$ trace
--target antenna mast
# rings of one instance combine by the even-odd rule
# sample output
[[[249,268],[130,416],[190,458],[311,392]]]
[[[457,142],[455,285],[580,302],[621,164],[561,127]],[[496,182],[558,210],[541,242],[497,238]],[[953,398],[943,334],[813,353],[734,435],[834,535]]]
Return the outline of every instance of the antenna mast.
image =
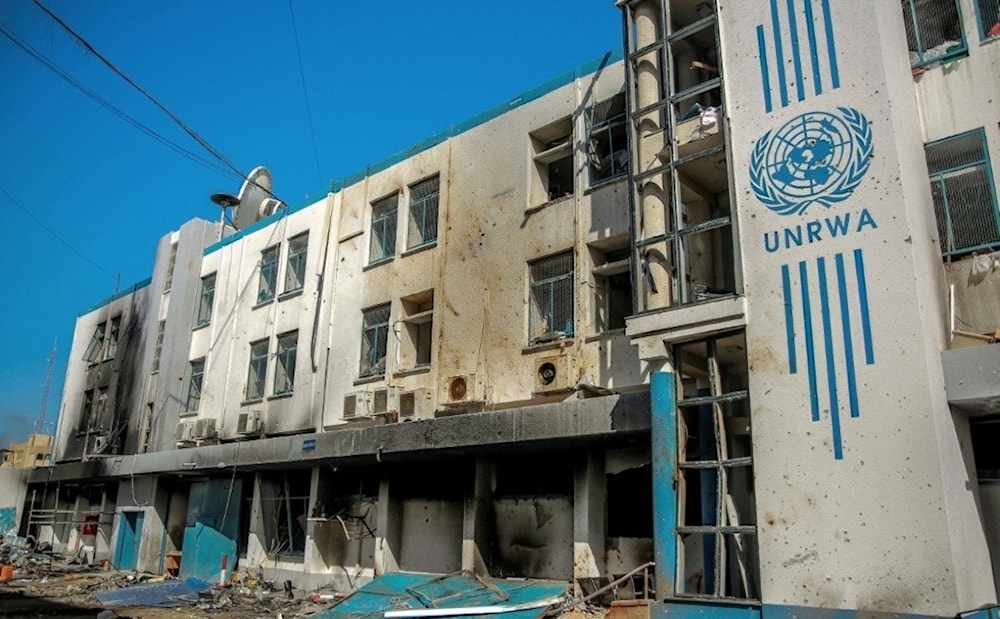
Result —
[[[41,399],[39,414],[33,430],[33,434],[37,434],[41,433],[45,417],[52,376],[56,354],[56,340],[54,340],[53,347],[48,358],[47,365],[47,371]]]

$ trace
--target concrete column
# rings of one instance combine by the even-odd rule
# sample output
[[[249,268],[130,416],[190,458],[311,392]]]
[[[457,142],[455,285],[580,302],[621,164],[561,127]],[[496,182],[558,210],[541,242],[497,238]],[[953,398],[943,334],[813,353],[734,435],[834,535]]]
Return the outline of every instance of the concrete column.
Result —
[[[376,575],[399,571],[399,560],[401,548],[402,524],[402,505],[400,499],[392,497],[391,488],[391,482],[388,477],[384,477],[380,480],[376,535],[375,570]]]
[[[462,569],[485,576],[489,575],[492,522],[492,491],[494,464],[492,460],[477,459],[475,465],[475,479],[471,493],[466,497],[464,513],[462,550]]]
[[[584,459],[578,462],[574,472],[574,578],[591,577],[600,576],[605,570],[605,530],[607,490],[603,451],[592,451],[587,453]]]
[[[668,228],[669,174],[659,174],[641,182],[636,198],[639,208],[636,237],[648,238],[663,234]],[[640,288],[640,310],[653,309],[670,305],[672,301],[671,262],[669,249],[659,245],[646,251],[644,258],[649,275],[642,277]],[[663,160],[656,155],[668,145],[668,127],[661,111],[655,111],[639,117],[636,124],[636,137],[639,146],[633,157],[636,172],[640,173],[663,164]],[[643,55],[635,62],[635,109],[643,108],[660,101],[663,95],[664,71],[659,53],[655,51]],[[659,1],[649,0],[635,6],[633,14],[637,50],[655,42],[661,31]]]

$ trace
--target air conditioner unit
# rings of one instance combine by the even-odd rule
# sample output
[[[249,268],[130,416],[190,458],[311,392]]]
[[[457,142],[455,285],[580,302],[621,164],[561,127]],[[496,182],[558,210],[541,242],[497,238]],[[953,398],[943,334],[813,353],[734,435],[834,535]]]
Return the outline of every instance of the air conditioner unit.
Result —
[[[191,420],[184,420],[179,422],[176,429],[175,440],[178,442],[189,442],[194,440],[194,431],[195,421]]]
[[[237,434],[246,435],[251,435],[260,434],[263,429],[263,416],[262,411],[250,411],[239,414],[237,425]]]
[[[346,420],[353,419],[368,416],[371,405],[371,392],[356,392],[345,394],[343,403],[342,418]]]
[[[205,418],[196,420],[192,438],[199,440],[215,438],[216,434],[216,420],[213,418]]]
[[[426,418],[432,417],[433,409],[432,394],[430,389],[421,388],[399,394],[399,417],[403,419]]]
[[[465,375],[458,375],[449,377],[442,382],[442,386],[439,403],[443,405],[461,405],[485,401],[483,385],[479,382],[476,374],[469,374]]]
[[[398,413],[399,407],[399,391],[397,387],[391,386],[384,389],[379,389],[372,392],[372,400],[370,412],[372,416]]]
[[[548,393],[575,389],[576,379],[574,375],[574,358],[568,355],[537,357],[534,362],[534,393]]]

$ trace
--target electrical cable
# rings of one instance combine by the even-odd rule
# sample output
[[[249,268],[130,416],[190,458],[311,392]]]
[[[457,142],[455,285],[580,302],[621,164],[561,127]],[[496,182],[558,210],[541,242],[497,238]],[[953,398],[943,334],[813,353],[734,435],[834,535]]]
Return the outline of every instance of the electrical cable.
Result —
[[[53,237],[81,258],[102,272],[113,278],[118,277],[104,268],[88,257],[60,236],[32,213],[12,196],[1,184],[0,186],[0,193],[3,193],[9,200],[12,203],[20,209]]]
[[[269,190],[249,179],[235,164],[197,132],[171,111],[162,103],[120,69],[82,36],[45,6],[38,0],[32,0],[33,3],[110,69],[134,89],[157,107],[211,155],[231,169],[243,179],[248,180],[271,197],[284,202]]]
[[[323,184],[320,162],[309,96],[304,71],[300,46],[292,0],[288,0],[289,11],[291,16],[291,20],[299,69],[301,85],[302,85],[307,118],[312,142],[316,166],[317,178],[320,186]]]
[[[122,110],[74,78],[54,62],[11,31],[4,24],[0,23],[0,33],[22,50],[86,96],[126,122],[146,134],[150,137],[185,157],[219,174],[241,181],[243,177],[179,145],[151,128]]]

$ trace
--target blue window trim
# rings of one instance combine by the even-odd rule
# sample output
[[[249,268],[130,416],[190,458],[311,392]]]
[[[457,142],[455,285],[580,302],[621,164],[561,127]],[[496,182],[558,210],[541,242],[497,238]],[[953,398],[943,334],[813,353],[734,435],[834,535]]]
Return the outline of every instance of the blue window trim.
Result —
[[[1000,13],[998,13],[997,20],[998,18],[997,24],[992,25],[984,23],[981,8],[981,2],[984,0],[972,0],[980,41],[984,43],[992,41],[1000,40],[1000,34],[990,36],[988,33],[987,27],[991,28],[995,25],[1000,24]]]
[[[911,63],[911,67],[915,69],[943,62],[959,57],[968,55],[968,43],[965,32],[961,6],[959,0],[949,0],[955,3],[956,16],[958,20],[958,28],[961,33],[961,39],[960,46],[942,55],[927,59],[923,58],[925,51],[921,40],[919,28],[917,26],[915,0],[907,0],[910,10],[909,15],[918,48],[917,52],[920,57],[917,62]],[[903,18],[906,19],[905,13]]]
[[[929,173],[928,179],[931,184],[944,179],[947,175],[957,171],[983,165],[986,171],[987,185],[992,205],[995,224],[1000,232],[1000,206],[996,190],[993,170],[989,153],[989,146],[984,127],[975,129],[936,140],[925,144],[925,150],[929,147],[935,146],[962,139],[975,135],[979,138],[981,158],[964,165],[950,168],[933,173]],[[1000,247],[1000,242],[983,244],[971,247],[965,247],[949,251],[945,250],[947,239],[939,239],[943,256],[949,256],[964,255],[975,251]],[[947,202],[947,194],[945,194],[945,217],[948,222],[947,227],[950,232],[950,209]]]

